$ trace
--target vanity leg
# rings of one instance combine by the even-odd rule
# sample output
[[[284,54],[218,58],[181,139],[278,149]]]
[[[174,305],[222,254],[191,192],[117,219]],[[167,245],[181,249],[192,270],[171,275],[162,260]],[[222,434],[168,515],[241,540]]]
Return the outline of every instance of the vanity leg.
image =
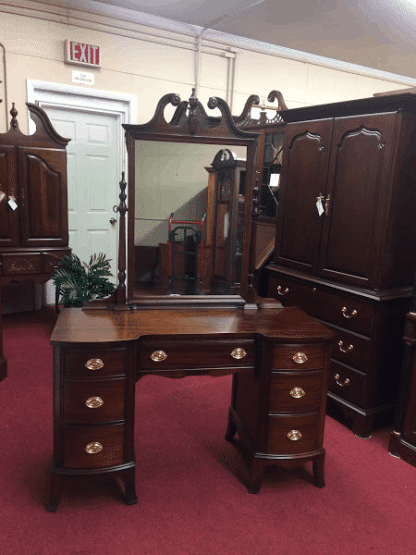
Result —
[[[264,471],[265,467],[264,460],[255,458],[252,461],[251,465],[250,480],[249,478],[248,492],[252,494],[258,494],[263,480]]]
[[[126,504],[131,505],[136,504],[138,500],[135,489],[135,467],[124,471],[123,474],[123,479],[125,487],[125,500]]]
[[[317,455],[313,461],[313,472],[315,483],[317,487],[321,488],[325,486],[324,473],[324,469],[325,451],[319,455]]]
[[[228,424],[225,436],[225,440],[229,442],[232,442],[235,435],[237,431],[237,428],[232,417],[230,412],[228,420]]]
[[[62,479],[61,475],[52,472],[50,480],[50,491],[49,502],[47,506],[48,512],[54,512],[56,511],[60,501],[61,491],[61,483]]]

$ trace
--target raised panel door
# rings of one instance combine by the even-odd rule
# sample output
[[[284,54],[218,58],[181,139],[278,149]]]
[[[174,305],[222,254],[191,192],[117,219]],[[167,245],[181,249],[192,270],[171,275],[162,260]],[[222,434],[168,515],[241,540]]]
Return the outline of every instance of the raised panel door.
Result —
[[[387,231],[385,223],[390,203],[389,194],[392,150],[394,145],[395,113],[348,118],[335,119],[327,191],[327,211],[322,217],[323,226],[319,266],[319,274],[325,278],[370,288],[376,286],[378,262],[381,254],[383,236]]]
[[[302,271],[310,273],[316,273],[318,265],[319,250],[322,222],[322,214],[318,211],[317,198],[325,198],[325,192],[330,149],[332,126],[332,119],[321,120],[305,122],[288,125],[285,131],[285,141],[279,198],[279,215],[277,227],[275,259],[276,263]]]
[[[15,146],[0,145],[0,247],[11,247],[19,245],[19,228],[18,215],[9,204],[10,199],[19,202],[17,188],[16,163]]]

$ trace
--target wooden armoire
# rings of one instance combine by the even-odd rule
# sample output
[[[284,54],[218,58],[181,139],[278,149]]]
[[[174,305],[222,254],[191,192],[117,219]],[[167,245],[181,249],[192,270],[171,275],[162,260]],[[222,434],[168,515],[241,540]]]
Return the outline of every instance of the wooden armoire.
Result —
[[[368,437],[377,421],[388,421],[393,415],[403,356],[403,334],[405,315],[410,306],[415,265],[416,235],[416,95],[403,94],[281,111],[280,115],[286,123],[281,174],[274,260],[267,268],[269,279],[268,294],[281,300],[284,305],[296,305],[328,325],[338,334],[333,350],[328,400],[329,413],[348,419],[356,435]]]
[[[7,363],[3,353],[1,319],[1,288],[15,282],[32,281],[45,284],[68,251],[67,164],[66,146],[69,140],[62,137],[56,132],[44,110],[36,105],[27,103],[31,117],[36,125],[36,131],[30,135],[26,135],[21,132],[17,121],[17,111],[14,106],[10,112],[12,117],[9,131],[0,135],[0,380],[7,376]]]

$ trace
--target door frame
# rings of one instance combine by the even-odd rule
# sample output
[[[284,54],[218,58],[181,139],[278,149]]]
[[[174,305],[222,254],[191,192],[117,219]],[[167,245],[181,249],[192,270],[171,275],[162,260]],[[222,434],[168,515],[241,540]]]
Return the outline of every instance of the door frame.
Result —
[[[73,111],[109,115],[117,118],[119,125],[119,135],[117,139],[118,148],[116,173],[121,176],[121,172],[125,171],[125,179],[128,184],[127,163],[127,151],[122,130],[122,124],[126,123],[131,124],[136,124],[136,95],[93,89],[87,89],[83,87],[27,79],[27,101],[45,108],[67,109]],[[53,304],[55,295],[50,285],[46,289],[46,304]],[[35,124],[28,113],[28,128],[30,133],[35,132]],[[114,199],[116,205],[117,197]]]

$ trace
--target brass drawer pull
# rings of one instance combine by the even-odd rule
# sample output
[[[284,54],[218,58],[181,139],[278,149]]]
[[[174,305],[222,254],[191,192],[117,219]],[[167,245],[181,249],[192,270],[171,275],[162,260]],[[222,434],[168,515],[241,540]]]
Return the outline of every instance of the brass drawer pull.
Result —
[[[300,387],[294,387],[290,392],[290,396],[296,399],[300,399],[301,398],[305,395],[305,391]]]
[[[283,288],[279,285],[277,288],[278,295],[283,296],[288,294],[289,292],[289,288],[286,287],[283,291]]]
[[[339,385],[341,387],[347,386],[350,384],[350,380],[349,378],[345,378],[343,382],[340,381],[340,376],[338,373],[334,375],[334,378],[338,386]]]
[[[154,351],[150,356],[151,360],[155,362],[160,362],[164,361],[167,357],[168,355],[162,350],[156,350],[158,351]]]
[[[356,309],[354,309],[348,313],[348,311],[347,307],[344,306],[342,309],[342,313],[345,318],[349,319],[355,317],[358,313]]]
[[[85,403],[86,406],[91,409],[95,409],[101,407],[104,403],[103,399],[99,397],[91,397],[87,399]]]
[[[93,371],[98,370],[104,367],[104,364],[102,360],[100,359],[89,359],[85,365],[86,368]]]
[[[239,359],[241,359],[245,357],[247,353],[246,352],[243,348],[235,348],[231,353],[231,357],[238,360]]]
[[[307,355],[305,353],[301,352],[297,352],[292,358],[293,361],[297,364],[301,364],[305,363],[308,359]]]
[[[347,353],[352,351],[354,347],[353,346],[351,343],[348,347],[343,347],[343,342],[341,339],[338,343],[339,350],[344,353]]]
[[[87,444],[85,448],[85,451],[89,454],[96,454],[103,450],[103,446],[98,442],[92,442],[88,444]]]
[[[291,430],[287,435],[288,439],[292,441],[297,441],[301,439],[302,437],[302,435],[300,431],[298,430]]]

